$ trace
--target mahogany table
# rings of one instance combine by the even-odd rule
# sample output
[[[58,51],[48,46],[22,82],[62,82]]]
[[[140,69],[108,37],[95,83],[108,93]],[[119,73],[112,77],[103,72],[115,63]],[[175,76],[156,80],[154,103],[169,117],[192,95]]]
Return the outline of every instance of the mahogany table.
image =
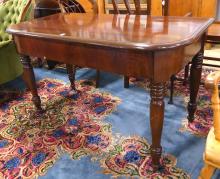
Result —
[[[37,111],[42,111],[40,97],[38,96],[33,69],[31,65],[29,56],[44,57],[68,64],[72,64],[120,74],[129,76],[149,78],[151,81],[150,94],[151,98],[150,103],[150,121],[152,137],[151,152],[154,170],[158,168],[160,164],[159,161],[162,153],[161,140],[164,116],[164,95],[166,88],[166,84],[172,75],[178,73],[192,59],[190,90],[190,100],[188,104],[188,117],[189,121],[193,121],[196,108],[196,99],[198,91],[201,74],[203,58],[204,44],[206,30],[213,21],[213,19],[201,18],[175,17],[157,17],[140,15],[118,15],[76,14],[57,14],[50,16],[41,18],[11,26],[7,32],[12,34],[17,47],[17,50],[21,56],[21,63],[23,64],[25,81],[33,96],[32,100],[36,107]],[[71,79],[71,83],[75,82]]]

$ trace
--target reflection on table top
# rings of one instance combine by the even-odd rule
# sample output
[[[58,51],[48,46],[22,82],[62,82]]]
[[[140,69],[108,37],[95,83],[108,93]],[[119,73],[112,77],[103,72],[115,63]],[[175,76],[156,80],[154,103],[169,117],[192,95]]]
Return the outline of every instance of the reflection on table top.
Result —
[[[153,49],[169,48],[181,45],[186,45],[197,39],[207,28],[213,21],[213,19],[203,18],[181,17],[157,17],[141,15],[127,15],[93,14],[88,13],[84,14],[76,14],[73,13],[69,14],[58,14],[21,23],[16,25],[13,25],[6,31],[12,34],[31,36],[42,38],[70,41],[71,42],[77,42],[87,44],[93,44],[97,45],[121,48],[142,49]]]

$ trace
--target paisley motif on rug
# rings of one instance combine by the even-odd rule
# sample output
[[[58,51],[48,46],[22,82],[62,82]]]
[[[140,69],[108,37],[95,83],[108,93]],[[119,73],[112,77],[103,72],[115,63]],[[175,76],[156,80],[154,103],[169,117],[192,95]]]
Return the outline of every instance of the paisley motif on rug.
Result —
[[[160,162],[161,166],[157,172],[153,172],[153,168],[151,166],[152,161],[150,154],[150,146],[145,139],[140,137],[135,136],[133,137],[122,138],[117,142],[111,146],[110,151],[106,154],[105,158],[101,160],[101,165],[103,169],[103,173],[112,175],[115,177],[124,176],[129,177],[162,179],[166,178],[173,179],[188,179],[191,177],[187,173],[180,169],[175,166],[177,161],[174,156],[168,154],[164,154],[161,158]]]
[[[197,101],[197,109],[195,113],[195,118],[193,122],[189,123],[187,118],[186,118],[182,120],[182,126],[180,129],[181,133],[187,131],[197,136],[204,137],[206,137],[210,129],[213,125],[213,112],[211,108],[211,93],[205,88],[204,84],[200,84]],[[174,89],[175,93],[174,95],[177,96],[181,96],[184,98],[184,102],[186,107],[186,112],[187,110],[187,106],[188,104],[190,91],[189,90],[189,85],[188,83],[185,87],[181,82],[176,81]],[[204,82],[208,74],[209,74],[214,71],[213,70],[207,69],[203,69],[202,74],[201,81]],[[184,73],[182,72],[178,74],[178,78],[183,78]]]
[[[83,156],[88,155],[96,155],[107,150],[112,140],[111,131],[111,126],[101,121],[102,119],[116,109],[116,106],[120,103],[120,99],[107,93],[96,90],[93,86],[93,82],[87,81],[80,81],[76,82],[76,87],[80,92],[77,94],[71,94],[69,85],[56,80],[50,79],[44,79],[37,83],[39,93],[45,113],[36,115],[33,103],[31,101],[31,92],[25,92],[17,97],[15,100],[3,103],[0,107],[0,178],[14,179],[33,178],[45,174],[48,168],[52,166],[62,153],[66,152],[71,155],[73,159],[78,159]]]
[[[212,121],[213,113],[210,104],[211,96],[210,92],[205,89],[204,85],[201,84],[199,88],[197,106],[197,110],[195,114],[195,118],[193,122],[191,123],[190,124],[186,118],[182,120],[182,125],[180,129],[181,133],[187,131],[197,136],[205,137],[208,133],[213,124],[213,119]],[[189,93],[190,95],[189,88],[189,84],[183,86],[183,82],[175,80],[174,84],[174,96],[180,96],[183,98],[186,108],[186,116],[187,114],[187,106],[189,99]],[[131,84],[144,88],[149,91],[150,82],[146,79],[139,79],[131,78],[130,80]],[[214,70],[207,69],[203,69],[202,73],[202,77],[201,81],[205,82],[204,81],[207,75],[213,71]],[[181,72],[177,74],[177,78],[179,78],[183,79],[184,77],[184,71],[181,71]],[[167,95],[169,98],[169,91],[167,91]],[[175,102],[175,97],[174,99],[174,104]]]

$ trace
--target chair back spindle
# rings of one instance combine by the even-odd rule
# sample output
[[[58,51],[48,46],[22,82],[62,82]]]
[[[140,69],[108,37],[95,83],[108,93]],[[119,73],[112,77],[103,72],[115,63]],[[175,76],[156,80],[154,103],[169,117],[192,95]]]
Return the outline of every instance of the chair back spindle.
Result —
[[[83,8],[77,1],[73,0],[58,0],[58,3],[60,7],[62,13],[85,13],[85,10]]]
[[[143,14],[143,10],[141,8],[141,1],[139,0],[133,0],[134,4],[134,6],[135,10],[132,10],[131,5],[129,0],[123,0],[124,5],[125,5],[127,15],[128,14],[134,14],[138,15]],[[114,10],[114,14],[119,14],[121,13],[119,9],[118,0],[112,0],[113,10]],[[151,0],[147,0],[147,12],[146,10],[145,14],[150,15],[151,13]]]

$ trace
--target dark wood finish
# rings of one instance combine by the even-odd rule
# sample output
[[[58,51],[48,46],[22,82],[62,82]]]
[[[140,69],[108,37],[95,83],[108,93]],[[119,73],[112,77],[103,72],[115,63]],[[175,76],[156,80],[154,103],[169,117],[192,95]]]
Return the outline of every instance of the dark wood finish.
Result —
[[[62,13],[73,13],[71,12],[78,13],[85,13],[85,10],[83,8],[77,1],[73,0],[58,0],[58,2],[60,9]],[[100,71],[98,69],[96,72],[96,88],[100,87],[99,86],[100,75]],[[75,83],[75,79],[76,71],[77,66],[74,66],[73,69],[74,73],[73,74],[69,74],[70,71],[68,69],[67,72],[69,76],[74,75],[74,81],[73,79],[71,83],[72,85],[73,86],[72,82],[73,83]],[[94,4],[94,10],[93,8],[94,13],[97,13],[97,5],[94,1],[93,6]]]
[[[215,44],[220,44],[220,22],[217,21],[209,27],[206,37],[206,43]],[[188,83],[189,79],[188,80],[189,72],[189,66],[191,63],[190,61],[190,63],[186,65],[184,75],[184,79],[173,77],[175,78],[171,78],[170,98],[169,103],[169,104],[173,104],[173,102],[174,80],[176,80],[183,81],[183,85],[186,85]],[[214,61],[219,61],[220,63],[220,58],[216,57],[212,57],[204,56],[203,58],[207,60]],[[216,64],[204,63],[201,65],[205,66],[216,67],[220,68],[220,65]]]
[[[96,88],[99,88],[100,76],[100,71],[98,70],[96,70]]]
[[[156,171],[160,165],[160,163],[159,163],[162,152],[162,148],[160,144],[161,142],[162,130],[163,126],[164,114],[164,98],[165,84],[164,82],[160,83],[156,83],[152,81],[150,87],[150,94],[151,98],[150,105],[150,120],[152,139],[151,152],[153,163],[153,167]]]
[[[168,16],[169,12],[169,3],[170,5],[169,0],[163,0],[162,4],[163,2],[162,11],[162,15],[167,16]]]
[[[32,65],[31,64],[31,59],[27,56],[21,55],[20,58],[21,64],[22,62],[24,72],[23,74],[23,78],[28,89],[31,91],[32,95],[32,100],[36,108],[37,112],[38,113],[42,113],[43,111],[41,107],[41,102],[40,98],[38,94],[36,85],[35,78]]]
[[[68,75],[71,85],[71,89],[75,91],[76,90],[75,85],[75,74],[76,70],[75,65],[72,65],[66,64],[66,67]]]
[[[169,104],[173,104],[173,98],[174,86],[174,82],[176,78],[176,76],[174,75],[172,75],[170,81],[170,97],[168,103]]]
[[[38,18],[48,16],[54,14],[59,13],[61,12],[59,6],[59,5],[56,0],[40,0],[36,5],[34,8],[34,18]],[[52,70],[57,64],[58,63],[52,60],[47,59],[46,62],[49,70]],[[43,65],[43,59],[39,58],[38,57],[37,62],[38,67],[42,67]]]
[[[189,122],[192,122],[194,120],[194,116],[197,106],[196,100],[198,92],[201,79],[202,66],[204,53],[204,49],[205,35],[203,37],[202,44],[203,42],[202,47],[197,55],[192,59],[192,63],[190,71],[190,100],[188,104],[188,118]]]
[[[203,36],[207,28],[213,21],[213,19],[192,18],[182,17],[159,17],[132,15],[108,15],[86,14],[59,14],[11,26],[7,31],[13,35],[17,48],[18,53],[28,56],[32,56],[45,57],[68,64],[83,66],[120,74],[127,76],[141,77],[151,79],[151,99],[150,112],[152,136],[152,148],[153,165],[155,169],[159,167],[159,160],[162,149],[160,143],[161,139],[164,115],[164,107],[163,96],[166,89],[165,84],[170,78],[174,74],[178,72],[193,58],[191,79],[195,81],[199,81],[201,69],[201,55],[203,50],[204,40]],[[190,104],[194,105],[196,97],[197,90],[193,90],[193,87],[198,88],[194,83],[191,88]],[[29,78],[33,96],[36,96],[36,88],[34,80],[29,73],[25,75]],[[189,109],[190,115],[190,119],[193,119],[193,113],[190,106]],[[127,21],[130,23],[130,28],[125,28]],[[40,102],[33,101],[38,108]],[[196,58],[192,57],[199,53]],[[41,23],[41,28],[38,27]]]
[[[140,0],[134,0],[135,10],[136,11],[132,11],[130,7],[130,3],[129,0],[123,0],[124,3],[128,14],[134,14],[138,15],[142,14],[141,8],[141,4]],[[118,3],[117,5],[118,1],[116,0],[112,0],[113,7],[115,15],[116,14],[120,14],[119,8],[118,7]],[[147,0],[147,11],[146,15],[150,15],[151,13],[151,0]],[[129,88],[129,76],[124,76],[124,88]],[[126,24],[125,28],[129,28],[128,18],[126,18],[125,24]]]
[[[124,88],[129,88],[129,77],[125,76],[124,77]]]

